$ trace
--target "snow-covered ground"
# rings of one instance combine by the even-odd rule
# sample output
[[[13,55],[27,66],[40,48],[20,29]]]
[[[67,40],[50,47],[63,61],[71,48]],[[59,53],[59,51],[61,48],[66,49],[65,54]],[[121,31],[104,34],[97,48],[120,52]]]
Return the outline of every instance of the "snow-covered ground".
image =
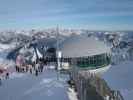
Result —
[[[111,89],[115,90],[119,90],[124,98],[124,100],[133,100],[133,62],[129,61],[125,61],[127,62],[124,62],[118,65],[112,66],[103,76],[103,77],[107,82],[107,83],[110,87]]]
[[[2,81],[2,85],[0,87],[0,100],[78,100],[74,98],[75,94],[76,93],[74,93],[68,89],[67,81],[69,77],[66,75],[60,75],[58,79],[57,77],[58,75],[56,71],[54,70],[45,70],[42,74],[36,77],[36,76],[28,74],[21,74],[15,73],[15,72],[11,75],[9,80],[4,80]]]

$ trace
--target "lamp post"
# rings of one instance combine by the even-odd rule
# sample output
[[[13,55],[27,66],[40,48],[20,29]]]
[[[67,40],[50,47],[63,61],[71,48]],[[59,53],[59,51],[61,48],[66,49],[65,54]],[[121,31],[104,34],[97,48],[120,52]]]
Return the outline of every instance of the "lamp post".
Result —
[[[62,52],[61,51],[57,51],[57,70],[61,70],[61,62]]]
[[[56,46],[57,48],[56,52],[57,62],[57,70],[61,70],[61,61],[62,53],[59,49],[59,40],[60,42],[59,33],[59,29],[57,25],[56,32],[57,30],[56,36],[57,42]]]

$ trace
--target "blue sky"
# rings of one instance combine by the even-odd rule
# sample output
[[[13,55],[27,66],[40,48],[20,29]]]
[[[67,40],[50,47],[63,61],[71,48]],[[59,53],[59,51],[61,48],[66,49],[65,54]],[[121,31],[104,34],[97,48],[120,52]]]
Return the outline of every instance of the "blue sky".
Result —
[[[56,25],[58,25],[64,28],[86,28],[92,30],[133,30],[133,0],[0,0],[0,29],[20,29],[41,28],[49,28],[56,27]]]

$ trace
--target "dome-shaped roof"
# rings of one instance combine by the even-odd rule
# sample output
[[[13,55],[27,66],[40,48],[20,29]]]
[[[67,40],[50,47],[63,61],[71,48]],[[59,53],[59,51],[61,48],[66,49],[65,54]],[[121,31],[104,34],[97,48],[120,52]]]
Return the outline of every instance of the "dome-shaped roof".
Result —
[[[69,58],[78,57],[89,56],[101,54],[110,52],[109,46],[108,48],[104,43],[105,42],[102,42],[93,37],[89,37],[84,35],[75,35],[73,36],[72,36],[64,41],[64,42],[60,44],[60,49],[62,52],[62,56],[66,58],[69,57],[67,58],[71,57]]]

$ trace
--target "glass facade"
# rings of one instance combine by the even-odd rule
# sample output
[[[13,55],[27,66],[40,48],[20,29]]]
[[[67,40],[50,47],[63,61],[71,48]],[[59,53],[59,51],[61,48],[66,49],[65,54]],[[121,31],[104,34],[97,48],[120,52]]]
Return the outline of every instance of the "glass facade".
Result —
[[[65,62],[69,62],[70,64],[71,66],[71,64],[75,65],[80,68],[95,69],[103,67],[109,65],[111,62],[111,58],[109,54],[103,53],[105,54],[96,55],[92,56],[88,57],[90,56],[86,57],[73,58],[63,58],[62,61]],[[73,62],[72,64],[73,60],[72,59],[74,59],[74,64]]]

